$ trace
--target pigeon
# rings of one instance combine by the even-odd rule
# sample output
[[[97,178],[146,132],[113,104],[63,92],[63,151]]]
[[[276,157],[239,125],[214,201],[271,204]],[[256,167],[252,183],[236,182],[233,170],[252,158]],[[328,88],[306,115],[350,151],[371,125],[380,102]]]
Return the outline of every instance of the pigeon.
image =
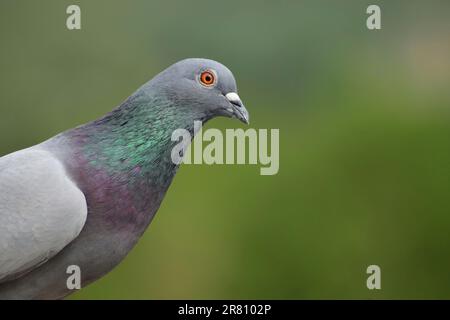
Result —
[[[194,137],[194,121],[205,123],[216,116],[236,118],[245,123],[249,124],[249,115],[237,93],[236,81],[231,71],[221,63],[209,59],[191,58],[176,62],[146,83],[116,108],[99,119],[59,134],[35,146],[0,157],[0,299],[61,299],[74,292],[68,285],[68,268],[75,265],[79,268],[82,288],[106,274],[122,261],[137,242],[153,219],[179,167],[171,158],[171,152],[177,141],[172,141],[171,137],[174,130],[185,129]]]

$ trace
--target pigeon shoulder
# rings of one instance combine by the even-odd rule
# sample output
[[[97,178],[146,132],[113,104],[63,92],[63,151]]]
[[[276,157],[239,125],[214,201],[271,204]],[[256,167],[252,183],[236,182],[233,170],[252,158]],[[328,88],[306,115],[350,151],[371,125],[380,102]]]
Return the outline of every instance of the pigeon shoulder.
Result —
[[[40,265],[52,257],[78,236],[84,226],[87,215],[87,206],[85,196],[68,175],[62,163],[50,152],[39,146],[12,153],[0,158],[0,283],[9,280],[14,279]]]

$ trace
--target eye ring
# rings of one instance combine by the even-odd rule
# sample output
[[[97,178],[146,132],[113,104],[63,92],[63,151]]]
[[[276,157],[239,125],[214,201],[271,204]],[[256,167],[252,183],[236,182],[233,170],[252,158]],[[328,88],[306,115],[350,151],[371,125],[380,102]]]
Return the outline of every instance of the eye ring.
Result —
[[[201,73],[199,77],[199,81],[203,86],[210,87],[214,86],[216,83],[216,78],[217,78],[214,71],[210,70],[206,70],[202,72]]]

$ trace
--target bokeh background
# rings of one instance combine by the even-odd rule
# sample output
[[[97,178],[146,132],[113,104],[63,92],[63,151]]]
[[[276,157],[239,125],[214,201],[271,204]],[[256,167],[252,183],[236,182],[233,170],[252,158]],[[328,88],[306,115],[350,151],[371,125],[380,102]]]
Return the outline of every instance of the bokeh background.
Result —
[[[64,130],[97,118],[119,104],[138,87],[167,66],[185,57],[206,57],[221,61],[232,69],[238,81],[239,91],[251,114],[251,128],[280,128],[280,172],[274,176],[259,176],[259,166],[246,165],[182,166],[150,228],[129,256],[110,274],[72,296],[76,299],[205,299],[450,298],[450,26],[448,1],[157,1],[134,0],[130,1],[0,0],[0,155],[36,144]],[[369,4],[379,4],[382,11],[382,30],[370,32],[366,27],[366,9]],[[82,11],[82,31],[66,30],[66,7],[71,4],[79,4]],[[382,273],[382,290],[366,289],[366,267],[372,264],[380,265]],[[242,126],[236,121],[216,118],[207,127],[233,128]]]

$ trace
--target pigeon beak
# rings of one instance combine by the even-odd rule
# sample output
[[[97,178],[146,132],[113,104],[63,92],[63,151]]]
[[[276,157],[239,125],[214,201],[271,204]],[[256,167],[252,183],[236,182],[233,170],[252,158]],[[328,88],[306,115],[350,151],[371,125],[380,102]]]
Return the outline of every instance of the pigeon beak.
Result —
[[[237,93],[233,92],[228,93],[224,96],[227,98],[231,105],[230,109],[227,111],[230,111],[233,117],[235,117],[241,121],[246,124],[249,124],[249,114]]]

